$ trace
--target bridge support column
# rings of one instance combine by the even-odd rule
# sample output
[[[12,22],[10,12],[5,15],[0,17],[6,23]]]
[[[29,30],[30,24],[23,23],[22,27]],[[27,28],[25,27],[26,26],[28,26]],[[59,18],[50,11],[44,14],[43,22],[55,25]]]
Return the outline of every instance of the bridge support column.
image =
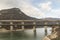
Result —
[[[24,26],[22,26],[22,31],[24,31]]]
[[[24,22],[22,22],[22,31],[24,31]]]
[[[45,35],[47,35],[47,26],[44,26],[45,30]]]
[[[10,31],[13,31],[13,25],[12,27],[13,22],[10,22],[11,26],[10,24]]]
[[[33,22],[33,28],[34,36],[34,40],[36,37],[36,22]]]
[[[45,35],[47,35],[47,26],[44,26],[45,30]],[[47,25],[47,22],[45,22],[45,25]]]
[[[33,22],[34,26],[33,27],[33,31],[36,31],[36,24],[37,23]]]
[[[36,37],[36,30],[34,30],[34,40]]]

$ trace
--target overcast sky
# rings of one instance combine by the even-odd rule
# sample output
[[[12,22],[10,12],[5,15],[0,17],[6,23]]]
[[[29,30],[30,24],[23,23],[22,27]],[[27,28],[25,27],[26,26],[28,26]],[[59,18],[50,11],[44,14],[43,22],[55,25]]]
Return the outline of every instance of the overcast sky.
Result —
[[[25,14],[32,17],[41,18],[51,17],[56,18],[60,18],[60,0],[0,0],[0,10],[5,9],[16,7],[21,9]]]

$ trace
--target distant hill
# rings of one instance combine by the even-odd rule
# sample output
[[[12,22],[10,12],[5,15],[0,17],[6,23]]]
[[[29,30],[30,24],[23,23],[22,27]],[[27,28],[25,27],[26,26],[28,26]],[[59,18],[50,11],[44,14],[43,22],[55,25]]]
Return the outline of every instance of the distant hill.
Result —
[[[60,18],[53,18],[47,17],[49,18],[43,18],[39,20],[45,21],[43,20],[47,20],[50,21],[48,20],[52,21],[56,21],[60,20]]]
[[[35,20],[37,18],[34,18],[30,17],[25,14],[18,8],[10,8],[12,9],[8,9],[0,10],[0,20]]]

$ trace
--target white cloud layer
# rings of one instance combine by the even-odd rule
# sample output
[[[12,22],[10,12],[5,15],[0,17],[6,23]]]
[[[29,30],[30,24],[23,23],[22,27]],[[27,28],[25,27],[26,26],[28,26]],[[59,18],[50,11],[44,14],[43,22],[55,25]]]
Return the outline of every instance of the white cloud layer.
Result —
[[[52,1],[47,1],[49,2],[41,3],[38,5],[40,8],[43,13],[44,11],[43,15],[44,13],[45,17],[51,17],[56,18],[60,18],[60,9],[52,9]]]
[[[50,11],[51,9],[51,4],[53,4],[49,1],[50,2],[41,3],[38,5],[42,11]]]
[[[60,18],[60,9],[52,9],[50,13],[52,15],[49,15],[55,18]]]

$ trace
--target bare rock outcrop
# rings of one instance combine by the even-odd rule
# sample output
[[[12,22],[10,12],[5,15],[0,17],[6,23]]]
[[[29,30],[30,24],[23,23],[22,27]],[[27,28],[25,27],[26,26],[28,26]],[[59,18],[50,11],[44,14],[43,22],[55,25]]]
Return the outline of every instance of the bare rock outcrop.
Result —
[[[60,40],[60,27],[58,26],[56,26],[51,29],[53,29],[53,33],[50,35],[44,36],[46,37],[42,40]]]

